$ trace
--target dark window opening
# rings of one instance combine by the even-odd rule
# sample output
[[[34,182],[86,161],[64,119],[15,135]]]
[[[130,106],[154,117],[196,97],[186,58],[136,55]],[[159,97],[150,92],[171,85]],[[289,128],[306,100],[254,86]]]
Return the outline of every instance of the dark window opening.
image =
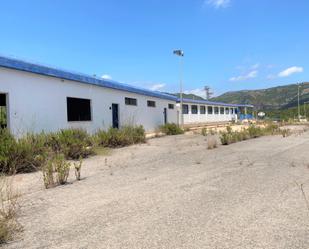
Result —
[[[168,108],[170,109],[174,109],[174,104],[168,104]]]
[[[133,98],[131,98],[125,97],[125,103],[126,105],[130,105],[137,106],[137,99]]]
[[[148,100],[147,102],[147,106],[150,107],[156,107],[156,103],[157,102]]]
[[[231,114],[234,114],[234,110],[235,109],[231,108]]]
[[[6,94],[0,94],[0,128],[6,128],[7,126],[7,115],[6,98]]]
[[[206,114],[206,107],[204,106],[200,106],[200,114]]]
[[[213,107],[212,106],[208,106],[208,114],[213,114]]]
[[[91,121],[91,103],[90,99],[83,99],[77,98],[67,97],[67,111],[68,121]]]
[[[224,114],[224,108],[222,106],[220,109],[220,114]]]
[[[229,108],[226,108],[225,110],[225,114],[229,114]]]
[[[198,114],[198,106],[196,105],[191,105],[191,113],[194,114]]]
[[[214,112],[215,114],[219,114],[219,107],[214,107]]]
[[[189,110],[188,105],[182,105],[182,110],[183,114],[188,114],[189,112]]]

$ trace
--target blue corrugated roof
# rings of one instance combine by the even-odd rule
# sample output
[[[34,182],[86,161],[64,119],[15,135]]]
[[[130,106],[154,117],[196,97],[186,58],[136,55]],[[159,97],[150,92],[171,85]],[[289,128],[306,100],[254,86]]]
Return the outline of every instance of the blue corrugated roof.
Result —
[[[212,105],[216,105],[230,107],[245,107],[252,108],[255,106],[251,105],[234,104],[230,104],[221,102],[215,102],[204,100],[199,100],[187,99],[183,99],[183,102],[186,103],[194,103],[199,104]],[[178,99],[178,102],[180,102],[180,99]]]
[[[135,93],[148,96],[175,101],[177,101],[177,97],[172,95],[167,94],[156,91],[147,90],[147,89],[140,88],[125,84],[116,82],[116,81],[102,79],[97,77],[91,76],[84,74],[72,72],[60,69],[54,68],[40,64],[33,63],[18,59],[0,56],[0,67],[3,67],[33,73],[48,76],[85,83],[104,87],[113,89]]]

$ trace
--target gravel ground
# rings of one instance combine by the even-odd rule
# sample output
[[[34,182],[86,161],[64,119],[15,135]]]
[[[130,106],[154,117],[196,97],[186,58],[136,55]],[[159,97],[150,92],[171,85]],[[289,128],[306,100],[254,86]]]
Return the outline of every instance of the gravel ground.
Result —
[[[15,241],[4,246],[4,248],[162,248],[197,248],[242,248],[287,248],[309,248],[309,211],[301,187],[302,183],[309,200],[309,132],[284,138],[280,136],[265,137],[246,141],[228,146],[221,146],[214,150],[207,150],[205,137],[198,135],[185,135],[165,137],[149,140],[147,144],[128,147],[111,151],[110,155],[93,157],[84,161],[82,172],[84,179],[79,182],[74,181],[73,174],[69,184],[44,191],[40,173],[18,175],[14,180],[21,194],[21,213],[19,220],[24,230]]]

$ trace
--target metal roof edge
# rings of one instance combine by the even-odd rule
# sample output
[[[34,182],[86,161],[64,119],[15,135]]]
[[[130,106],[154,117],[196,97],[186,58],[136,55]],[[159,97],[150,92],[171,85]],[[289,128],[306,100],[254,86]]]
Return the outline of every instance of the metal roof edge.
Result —
[[[201,100],[187,99],[183,99],[183,102],[190,103],[203,104],[212,105],[216,105],[232,107],[246,107],[251,108],[255,107],[253,105],[239,104],[232,104],[220,102],[216,102],[205,100]],[[180,98],[178,98],[177,102],[180,102]]]
[[[106,80],[96,77],[85,74],[73,72],[48,66],[42,64],[34,63],[23,60],[8,57],[0,55],[0,67],[2,67],[32,73],[47,76],[54,77],[62,79],[74,81],[82,83],[90,84],[117,90],[130,92],[142,95],[175,101],[177,101],[177,97],[169,94],[149,90],[128,85],[128,84],[121,83],[111,80]]]

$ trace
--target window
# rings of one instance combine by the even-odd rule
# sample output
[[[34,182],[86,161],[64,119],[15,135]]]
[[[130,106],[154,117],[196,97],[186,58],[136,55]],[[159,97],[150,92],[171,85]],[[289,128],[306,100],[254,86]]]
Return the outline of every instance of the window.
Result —
[[[133,98],[131,98],[125,97],[125,103],[126,105],[130,105],[137,106],[137,99]]]
[[[194,114],[198,114],[198,106],[196,105],[191,105],[191,113]]]
[[[234,110],[235,109],[231,108],[231,114],[234,114]]]
[[[207,110],[208,108],[208,114],[213,114],[213,107],[212,106],[208,106]]]
[[[148,100],[147,102],[147,106],[150,107],[156,107],[156,102],[154,101]]]
[[[219,107],[214,107],[214,112],[215,114],[219,114]]]
[[[224,108],[222,107],[220,107],[220,114],[224,114]]]
[[[229,114],[229,108],[226,108],[225,110],[225,114]]]
[[[91,121],[91,103],[90,99],[85,99],[77,98],[67,97],[67,115],[68,121]]]
[[[174,104],[168,104],[168,108],[170,109],[174,109]]]
[[[189,105],[182,105],[182,110],[183,114],[188,114],[189,113],[188,106]]]
[[[200,106],[200,114],[206,114],[206,107],[204,106]]]

